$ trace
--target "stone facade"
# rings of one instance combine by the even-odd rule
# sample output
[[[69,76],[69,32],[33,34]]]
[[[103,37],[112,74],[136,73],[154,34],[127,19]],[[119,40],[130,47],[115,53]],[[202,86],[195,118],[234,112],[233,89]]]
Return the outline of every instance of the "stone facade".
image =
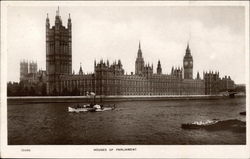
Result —
[[[138,65],[136,74],[124,74],[124,70],[121,61],[115,62],[111,64],[107,61],[100,60],[98,63],[94,62],[94,73],[90,74],[84,74],[81,66],[77,75],[64,75],[60,76],[61,81],[60,84],[60,90],[63,91],[58,94],[63,94],[63,92],[67,92],[71,93],[76,91],[78,95],[86,95],[86,92],[94,92],[98,95],[131,95],[135,96],[142,95],[205,95],[205,86],[204,81],[200,79],[199,74],[198,74],[196,79],[183,79],[183,68],[174,68],[173,66],[170,74],[162,74],[161,66],[159,60],[158,62],[157,73],[153,73],[153,66],[148,64],[144,65],[144,61],[140,60],[141,64],[137,61],[134,65]],[[141,47],[140,44],[138,50],[140,59],[143,59],[142,54]]]
[[[22,60],[20,63],[20,81],[26,80],[25,79],[27,76],[29,72],[28,71],[28,61]]]
[[[29,73],[36,73],[37,71],[37,63],[33,61],[32,60],[29,64]]]
[[[50,24],[48,15],[47,14],[46,23],[46,62],[47,84],[47,94],[57,94],[62,91],[60,85],[61,80],[60,77],[62,75],[71,75],[72,73],[72,56],[71,29],[72,27],[70,15],[69,16],[68,21],[67,28],[63,26],[62,22],[61,17],[59,14],[59,7],[58,9],[55,18],[55,25],[50,28]]]
[[[8,95],[12,96],[27,96],[27,95],[31,96],[42,95],[46,95],[46,82],[47,80],[46,75],[46,71],[41,69],[37,70],[37,63],[32,61],[30,62],[23,60],[20,63],[20,81],[17,85],[13,83],[8,83]]]
[[[204,76],[205,86],[205,94],[207,95],[218,94],[219,92],[219,73],[215,72],[215,73],[210,71],[209,73],[205,72],[207,73],[204,73],[203,78]]]
[[[220,82],[224,83],[225,79],[219,79],[219,73],[203,73],[203,80],[197,72],[197,77],[193,80],[193,59],[189,45],[187,45],[186,51],[183,60],[183,67],[176,68],[172,67],[170,74],[163,74],[160,60],[159,59],[155,74],[154,72],[153,65],[145,64],[140,42],[138,47],[137,57],[135,61],[135,74],[125,74],[121,60],[114,62],[111,64],[107,61],[100,60],[98,63],[94,60],[94,72],[90,74],[86,74],[85,75],[81,65],[78,74],[71,73],[72,69],[71,34],[71,18],[68,19],[68,26],[66,29],[62,24],[62,23],[58,10],[55,20],[55,25],[50,29],[49,18],[46,19],[46,62],[47,84],[47,95],[65,95],[69,94],[74,95],[86,95],[86,92],[94,92],[98,95],[124,95],[128,96],[131,95],[135,96],[144,95],[206,95],[218,94],[220,90]],[[231,81],[228,83],[233,84]],[[228,88],[228,86],[222,86]]]
[[[204,73],[205,88],[205,93],[206,95],[219,94],[221,92],[231,91],[235,89],[235,84],[233,80],[232,80],[230,76],[226,76],[222,78],[219,77],[219,72],[216,72],[211,71]]]
[[[230,76],[226,76],[222,78],[221,79],[219,83],[220,87],[220,91],[234,90],[236,86],[235,85],[234,81],[232,80]]]
[[[41,70],[37,70],[37,63],[33,61],[28,62],[27,60],[22,60],[20,63],[20,82],[22,82],[26,85],[41,83],[46,83],[46,71],[39,69]]]
[[[189,44],[188,44],[186,49],[186,53],[183,60],[184,74],[184,79],[193,79],[193,58],[191,54],[190,47],[189,49]]]

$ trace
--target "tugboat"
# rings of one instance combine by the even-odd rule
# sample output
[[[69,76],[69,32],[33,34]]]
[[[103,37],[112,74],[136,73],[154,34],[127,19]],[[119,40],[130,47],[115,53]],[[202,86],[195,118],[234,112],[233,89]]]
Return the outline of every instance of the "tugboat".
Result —
[[[185,129],[200,129],[214,124],[218,122],[218,120],[216,119],[212,120],[202,121],[196,121],[192,123],[186,123],[181,125],[182,128]]]
[[[86,105],[81,105],[77,104],[76,106],[72,107],[68,107],[68,112],[78,112],[76,113],[83,112],[101,112],[110,110],[114,110],[115,108],[115,104],[112,106],[103,106],[102,104],[98,105],[100,104],[95,104],[95,100],[96,96],[95,93],[91,92],[90,95],[91,96],[95,97],[94,98],[94,102]],[[87,91],[87,95],[89,95],[88,93]]]
[[[94,110],[95,108],[92,107],[95,106],[91,104],[87,105],[81,105],[77,104],[76,106],[72,107],[68,107],[68,112],[86,112]]]
[[[197,122],[186,124],[182,124],[182,128],[185,129],[203,129],[209,131],[224,131],[226,130],[239,133],[246,133],[246,123],[247,122],[236,119],[220,120],[216,120],[217,119],[213,120],[208,120],[205,122]]]

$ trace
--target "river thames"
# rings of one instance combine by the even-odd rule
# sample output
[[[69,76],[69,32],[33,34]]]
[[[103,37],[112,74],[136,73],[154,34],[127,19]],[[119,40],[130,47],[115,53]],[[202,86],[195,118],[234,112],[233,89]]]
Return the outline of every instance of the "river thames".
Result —
[[[217,99],[211,100],[206,99],[186,100],[146,101],[130,101],[114,102],[110,104],[116,104],[116,109],[111,111],[99,112],[93,112],[71,113],[67,111],[68,106],[71,106],[75,103],[49,103],[27,104],[8,104],[8,144],[13,145],[77,145],[110,144],[114,145],[125,144],[142,145],[140,144],[161,145],[212,145],[217,144],[221,145],[228,144],[246,144],[246,132],[236,132],[222,129],[214,131],[208,131],[203,129],[191,130],[186,130],[181,128],[181,124],[197,121],[201,121],[217,119],[221,120],[236,119],[246,122],[246,116],[240,115],[239,112],[246,111],[246,97],[238,97],[236,98]]]

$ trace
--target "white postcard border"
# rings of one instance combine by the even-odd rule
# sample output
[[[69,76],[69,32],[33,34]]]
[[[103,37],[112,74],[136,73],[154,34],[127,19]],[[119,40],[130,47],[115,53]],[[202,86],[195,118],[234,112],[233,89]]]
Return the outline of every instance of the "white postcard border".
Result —
[[[6,99],[7,90],[6,86],[7,80],[7,30],[7,6],[56,6],[60,5],[75,6],[83,5],[90,6],[88,5],[96,6],[100,5],[105,6],[119,6],[123,5],[128,6],[134,6],[138,5],[149,6],[163,6],[161,5],[173,6],[244,6],[246,15],[245,17],[246,27],[245,41],[246,53],[246,90],[247,94],[246,109],[247,114],[246,121],[249,121],[249,2],[245,1],[238,2],[234,1],[204,1],[200,2],[196,1],[169,1],[165,2],[161,1],[106,1],[96,1],[92,2],[80,1],[71,2],[67,1],[57,2],[50,1],[36,2],[32,1],[14,2],[1,2],[1,157],[24,158],[57,158],[61,157],[66,158],[75,158],[79,157],[90,158],[249,158],[250,153],[249,140],[249,122],[247,122],[247,145],[80,145],[28,145],[23,145],[17,146],[7,145],[7,97]],[[117,148],[128,148],[135,149],[135,151],[116,151]],[[94,149],[107,149],[107,151],[94,151]],[[26,149],[31,151],[22,151]]]

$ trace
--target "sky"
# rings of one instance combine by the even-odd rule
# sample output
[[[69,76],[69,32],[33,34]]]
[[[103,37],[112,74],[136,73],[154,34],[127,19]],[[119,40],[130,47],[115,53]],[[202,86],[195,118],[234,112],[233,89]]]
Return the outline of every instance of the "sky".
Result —
[[[72,68],[77,73],[82,62],[83,73],[91,73],[94,69],[94,60],[109,59],[110,63],[115,60],[121,59],[125,71],[129,74],[135,70],[135,62],[137,54],[139,40],[141,45],[144,61],[154,65],[154,72],[156,72],[157,60],[161,60],[162,70],[163,73],[169,74],[172,67],[182,67],[183,59],[188,42],[194,62],[194,78],[198,70],[202,75],[202,72],[211,70],[220,72],[220,76],[229,75],[237,83],[245,83],[246,75],[245,70],[245,24],[244,7],[236,6],[129,6],[60,6],[60,14],[63,21],[63,25],[67,25],[68,14],[70,13],[72,24]],[[45,70],[46,66],[45,35],[45,21],[48,12],[51,27],[54,23],[57,7],[35,6],[10,6],[7,10],[7,59],[8,81],[19,81],[20,60],[25,59],[31,61],[37,61],[39,68]]]

